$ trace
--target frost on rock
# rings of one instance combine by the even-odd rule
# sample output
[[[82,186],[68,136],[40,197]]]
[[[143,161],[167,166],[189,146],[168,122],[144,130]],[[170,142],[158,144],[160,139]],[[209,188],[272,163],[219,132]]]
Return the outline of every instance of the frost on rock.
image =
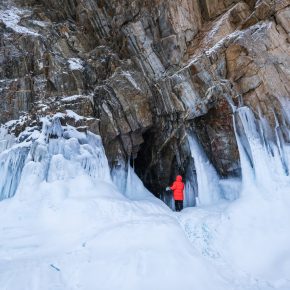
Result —
[[[47,27],[49,24],[48,22],[42,21],[33,20],[32,23],[43,28]]]
[[[32,30],[18,24],[20,23],[21,17],[26,15],[26,14],[30,12],[26,10],[21,10],[15,7],[11,7],[8,9],[1,9],[0,12],[0,21],[4,21],[3,22],[6,26],[6,27],[10,28],[17,33],[23,34],[27,34],[35,36],[39,36],[40,35]]]
[[[80,99],[84,98],[88,98],[90,96],[77,95],[73,95],[71,96],[66,96],[61,98],[61,101],[66,102],[70,102]]]
[[[85,120],[83,119],[88,120],[93,118],[89,118],[82,116],[81,116],[71,110],[66,110],[66,116],[75,120],[76,121],[83,120]]]
[[[141,91],[141,88],[140,87],[132,76],[132,74],[130,72],[126,71],[122,71],[122,75],[126,77],[129,82],[133,85],[135,89]]]
[[[83,61],[81,59],[77,58],[71,58],[67,60],[69,61],[68,62],[70,70],[81,70],[81,72],[84,68],[83,65]]]

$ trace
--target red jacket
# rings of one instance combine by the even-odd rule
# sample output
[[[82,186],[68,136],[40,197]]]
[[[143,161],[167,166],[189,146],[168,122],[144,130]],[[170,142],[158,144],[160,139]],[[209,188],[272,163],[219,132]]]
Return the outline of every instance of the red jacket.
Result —
[[[174,194],[173,193],[174,199],[175,200],[183,200],[184,198],[184,183],[182,182],[182,178],[179,174],[176,178],[176,180],[170,188],[173,190]]]

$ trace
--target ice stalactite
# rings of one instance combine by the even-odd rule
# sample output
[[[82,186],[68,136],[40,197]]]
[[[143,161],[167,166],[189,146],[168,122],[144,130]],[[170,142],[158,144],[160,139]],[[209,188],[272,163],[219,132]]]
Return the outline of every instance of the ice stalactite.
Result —
[[[277,186],[288,178],[289,158],[289,147],[284,140],[278,121],[276,120],[276,125],[274,130],[270,127],[266,119],[260,116],[260,118],[255,118],[253,111],[248,107],[245,106],[238,108],[234,114],[234,125],[239,149],[244,189],[254,186],[259,187],[261,192],[265,191],[272,192],[276,190]]]
[[[102,144],[100,137],[89,132],[85,133],[79,132],[72,126],[62,126],[58,118],[54,118],[51,122],[44,122],[43,129],[43,133],[42,137],[35,141],[30,152],[30,159],[34,162],[39,162],[43,170],[43,174],[42,178],[48,181],[62,180],[75,177],[76,175],[84,173],[95,179],[99,179],[104,181],[111,182],[109,167]]]
[[[0,200],[2,200],[14,196],[20,181],[21,175],[29,149],[25,144],[17,145],[15,136],[10,134],[5,126],[1,126],[0,131]]]
[[[24,167],[27,156],[29,151],[28,147],[22,146],[24,147],[17,147],[12,149],[8,151],[5,151],[0,154],[0,200],[8,198],[13,197],[16,192],[19,183],[21,178],[22,171]]]
[[[191,154],[194,161],[196,171],[198,190],[198,203],[201,205],[210,205],[215,203],[219,201],[221,197],[221,189],[219,183],[219,177],[215,169],[208,159],[205,153],[194,135],[190,134],[189,133],[188,138]]]
[[[8,133],[7,129],[2,126],[1,128],[0,126],[0,153],[11,147],[15,142],[15,137],[12,135]]]
[[[186,181],[185,186],[184,206],[185,207],[195,206],[196,204],[196,198],[195,189],[190,181]]]
[[[194,166],[193,162],[190,162],[185,176],[185,182],[184,201],[184,207],[189,207],[196,206],[198,201],[197,199],[198,191],[198,187],[196,177],[196,170]]]
[[[119,191],[120,192],[121,192],[124,196],[126,191],[127,177],[127,171],[125,162],[119,160],[116,165],[114,165],[111,171],[111,174],[112,180],[115,185]]]
[[[111,173],[112,179],[117,188],[123,195],[132,200],[147,200],[145,199],[156,200],[152,193],[148,191],[141,180],[137,175],[132,167],[129,162],[126,164],[121,161],[113,168]]]
[[[69,126],[62,126],[58,118],[54,118],[50,120],[43,118],[43,127],[41,131],[36,130],[26,130],[23,134],[19,136],[18,141],[24,139],[23,141],[15,144],[10,148],[0,153],[0,199],[12,197],[16,192],[22,176],[23,171],[28,171],[41,182],[43,181],[50,182],[61,180],[68,180],[82,174],[88,175],[94,179],[111,182],[110,172],[108,163],[100,137],[89,132],[85,133],[79,132],[73,127]],[[10,139],[4,144],[6,148],[8,143]]]
[[[198,191],[198,200],[201,205],[210,205],[216,203],[222,198],[229,200],[236,200],[242,192],[275,192],[283,183],[287,184],[289,177],[289,173],[290,147],[285,140],[285,136],[288,136],[289,132],[285,124],[280,125],[275,115],[275,128],[272,128],[267,120],[261,113],[256,117],[251,109],[245,105],[235,109],[233,116],[233,123],[239,152],[242,175],[242,179],[236,178],[229,178],[221,179],[218,175],[215,169],[208,159],[197,139],[193,134],[188,134],[188,139],[192,157],[194,161],[195,171],[191,170],[192,175],[196,175]],[[187,186],[186,191],[192,191]],[[191,188],[194,182],[190,182]],[[241,181],[243,185],[241,188]]]

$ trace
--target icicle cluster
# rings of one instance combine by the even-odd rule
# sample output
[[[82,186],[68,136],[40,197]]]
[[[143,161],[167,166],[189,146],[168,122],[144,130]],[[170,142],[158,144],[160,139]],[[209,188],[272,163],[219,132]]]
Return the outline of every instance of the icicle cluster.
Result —
[[[234,110],[233,120],[240,158],[242,174],[242,180],[234,179],[230,178],[226,179],[221,179],[207,157],[194,134],[189,134],[188,137],[192,158],[194,159],[195,171],[198,188],[198,201],[200,205],[209,205],[217,203],[222,197],[231,200],[235,199],[243,192],[253,192],[253,187],[259,188],[259,190],[254,190],[254,192],[274,192],[283,185],[288,186],[289,182],[290,154],[290,147],[283,136],[290,136],[286,124],[280,125],[277,118],[275,118],[276,124],[274,130],[270,125],[268,121],[262,116],[256,118],[252,110],[246,106],[242,106]],[[194,186],[191,186],[188,190],[192,193]],[[243,186],[239,186],[241,182]]]
[[[52,182],[52,181],[69,179],[81,174],[86,174],[95,179],[100,179],[104,181],[111,182],[110,171],[100,137],[89,132],[85,133],[78,132],[73,126],[62,126],[59,118],[53,117],[52,119],[42,118],[43,127],[39,132],[37,128],[27,128],[17,139],[9,134],[2,127],[0,144],[0,200],[14,196],[22,177],[22,173],[26,165],[36,175],[40,181]]]

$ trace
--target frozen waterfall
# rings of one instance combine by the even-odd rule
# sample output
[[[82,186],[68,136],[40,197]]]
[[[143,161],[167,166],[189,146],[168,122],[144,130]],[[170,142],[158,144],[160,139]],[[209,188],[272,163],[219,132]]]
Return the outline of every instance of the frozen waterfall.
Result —
[[[74,127],[62,125],[57,117],[42,119],[43,126],[28,128],[16,138],[6,133],[2,135],[4,140],[0,155],[1,185],[1,199],[15,196],[0,203],[0,216],[2,223],[0,230],[0,280],[3,287],[10,290],[27,289],[74,289],[80,285],[79,289],[94,289],[95,285],[107,285],[109,289],[116,289],[121,286],[125,289],[151,289],[160,281],[165,269],[168,276],[162,285],[164,289],[220,289],[224,290],[239,289],[289,289],[289,257],[289,179],[288,175],[289,161],[289,149],[285,135],[285,128],[277,123],[273,131],[265,119],[255,117],[249,108],[240,107],[233,117],[241,159],[244,190],[235,202],[224,202],[224,199],[232,200],[238,197],[241,187],[239,178],[221,179],[194,135],[188,135],[192,158],[190,170],[186,175],[186,187],[185,206],[194,206],[194,199],[198,190],[199,207],[186,209],[178,214],[173,213],[160,201],[144,188],[142,181],[137,177],[129,163],[120,163],[110,172],[108,163],[100,137],[88,132],[78,132]],[[170,280],[177,272],[181,279]],[[265,191],[275,194],[266,196]],[[279,288],[274,285],[286,285]]]
[[[8,148],[0,153],[0,199],[12,197],[16,192],[22,176],[32,175],[37,178],[39,182],[44,181],[51,182],[59,180],[69,180],[79,175],[86,174],[94,179],[111,182],[110,171],[106,156],[102,145],[101,138],[89,132],[85,133],[78,132],[76,129],[70,126],[61,126],[60,120],[56,117],[51,120],[43,118],[43,125],[42,130],[27,130],[18,137],[18,143],[16,139],[13,146],[6,146],[11,143],[11,138],[2,140],[3,147]]]
[[[205,153],[196,138],[193,134],[189,134],[188,139],[192,157],[194,161],[196,171],[198,190],[198,203],[201,205],[210,205],[218,202],[221,197],[221,191],[219,183],[219,177],[215,169],[208,159]]]
[[[142,182],[136,174],[130,164],[116,166],[111,173],[100,136],[94,134],[89,132],[80,132],[70,125],[62,126],[60,121],[61,115],[56,114],[53,118],[42,118],[42,128],[28,128],[16,138],[8,134],[4,127],[1,128],[0,153],[0,200],[11,197],[15,195],[18,187],[22,184],[27,187],[27,180],[34,179],[37,183],[46,182],[51,183],[57,181],[69,181],[81,175],[85,175],[103,182],[114,183],[118,191],[131,200],[142,200],[147,199],[153,201],[157,200],[144,186]]]
[[[155,202],[158,201],[151,192],[147,190],[142,181],[137,175],[134,170],[134,168],[130,165],[130,161],[126,164],[120,161],[116,166],[114,166],[111,172],[112,179],[115,185],[119,191],[125,196],[131,200],[149,200]]]
[[[221,179],[213,166],[210,162],[198,141],[196,136],[192,133],[188,134],[188,139],[192,157],[194,161],[195,171],[190,173],[196,175],[198,191],[198,201],[200,205],[209,205],[217,203],[222,198],[229,200],[234,200],[243,192],[252,192],[254,187],[256,192],[274,192],[283,184],[287,185],[289,181],[290,155],[290,148],[285,139],[285,133],[288,137],[289,132],[285,124],[280,125],[275,115],[275,128],[272,128],[266,118],[261,115],[256,118],[251,108],[245,106],[236,109],[233,115],[233,121],[240,158],[241,169],[242,173],[242,182],[243,186],[241,188],[239,178],[231,178]],[[192,191],[193,186],[187,187],[187,191]]]
[[[259,187],[260,191],[276,192],[275,190],[289,179],[288,173],[289,163],[289,147],[283,137],[282,130],[276,118],[276,128],[272,130],[266,119],[262,117],[256,118],[253,112],[249,107],[244,106],[239,108],[238,108],[234,114],[234,124],[241,162],[242,175],[244,190],[253,186]],[[283,130],[287,130],[284,126]]]

